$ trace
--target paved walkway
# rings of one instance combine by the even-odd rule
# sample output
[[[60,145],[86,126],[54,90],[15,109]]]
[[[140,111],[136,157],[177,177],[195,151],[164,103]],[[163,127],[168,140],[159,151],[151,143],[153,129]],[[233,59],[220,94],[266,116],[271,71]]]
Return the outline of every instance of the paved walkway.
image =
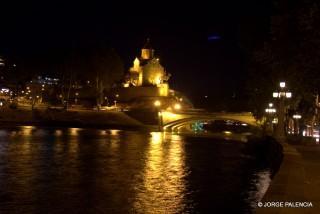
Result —
[[[262,201],[262,206],[272,206],[272,208],[269,207],[257,208],[256,213],[260,214],[267,213],[284,214],[288,213],[292,214],[301,213],[309,213],[320,214],[320,146],[291,146],[293,145],[283,144],[284,152],[284,159],[279,171],[276,175]],[[294,207],[293,209],[292,204],[281,204],[279,202],[312,202],[312,208]],[[269,202],[278,202],[278,205],[271,205],[266,203]],[[282,207],[274,207],[276,206],[284,206]]]

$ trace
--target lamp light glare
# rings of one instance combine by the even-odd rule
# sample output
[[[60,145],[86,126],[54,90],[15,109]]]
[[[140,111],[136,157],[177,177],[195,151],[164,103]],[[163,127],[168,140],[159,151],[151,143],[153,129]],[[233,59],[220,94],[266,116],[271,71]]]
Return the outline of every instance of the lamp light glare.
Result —
[[[178,103],[177,102],[174,106],[175,111],[176,110],[180,110],[181,109],[181,105]]]
[[[302,116],[298,114],[292,116],[294,117],[292,118],[297,119],[301,119]]]
[[[285,94],[286,98],[291,98],[292,97],[292,93],[290,92],[286,92]]]
[[[157,99],[154,103],[154,106],[158,107],[161,106],[161,102],[158,100]]]

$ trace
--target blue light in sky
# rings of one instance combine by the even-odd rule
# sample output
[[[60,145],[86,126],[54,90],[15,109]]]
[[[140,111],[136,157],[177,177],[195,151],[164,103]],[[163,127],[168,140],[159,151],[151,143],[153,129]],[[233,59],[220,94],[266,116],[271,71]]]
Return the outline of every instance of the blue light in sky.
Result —
[[[212,35],[208,37],[208,41],[214,41],[219,40],[222,38],[218,35]]]

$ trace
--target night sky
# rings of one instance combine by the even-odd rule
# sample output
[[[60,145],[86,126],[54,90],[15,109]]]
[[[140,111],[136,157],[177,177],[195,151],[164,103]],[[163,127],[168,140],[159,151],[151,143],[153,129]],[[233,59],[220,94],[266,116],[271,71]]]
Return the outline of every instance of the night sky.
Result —
[[[187,95],[198,105],[208,104],[214,109],[226,109],[235,99],[236,107],[245,107],[245,85],[247,54],[254,47],[262,42],[268,33],[268,26],[273,1],[262,0],[258,1],[221,1],[213,0],[206,3],[195,1],[168,2],[162,1],[133,2],[129,4],[125,1],[117,1],[117,4],[104,1],[97,3],[93,1],[80,2],[70,1],[40,1],[11,2],[1,6],[0,54],[16,59],[17,65],[40,70],[46,73],[52,73],[57,63],[71,50],[81,52],[87,48],[104,47],[111,47],[115,49],[123,60],[127,69],[147,38],[151,38],[151,43],[165,68],[172,76],[170,83],[173,88],[183,92]],[[208,95],[208,100],[203,99],[204,95]]]

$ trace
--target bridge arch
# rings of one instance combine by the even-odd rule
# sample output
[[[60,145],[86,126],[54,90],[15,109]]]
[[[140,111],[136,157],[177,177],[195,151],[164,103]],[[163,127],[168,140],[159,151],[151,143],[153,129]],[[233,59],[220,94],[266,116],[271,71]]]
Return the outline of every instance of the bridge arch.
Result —
[[[167,131],[171,131],[179,127],[199,121],[204,121],[225,120],[230,120],[235,121],[253,126],[258,126],[258,125],[255,119],[252,115],[251,113],[212,113],[208,114],[190,113],[180,113],[166,112],[162,112],[161,117],[162,115],[162,124],[163,130]]]

